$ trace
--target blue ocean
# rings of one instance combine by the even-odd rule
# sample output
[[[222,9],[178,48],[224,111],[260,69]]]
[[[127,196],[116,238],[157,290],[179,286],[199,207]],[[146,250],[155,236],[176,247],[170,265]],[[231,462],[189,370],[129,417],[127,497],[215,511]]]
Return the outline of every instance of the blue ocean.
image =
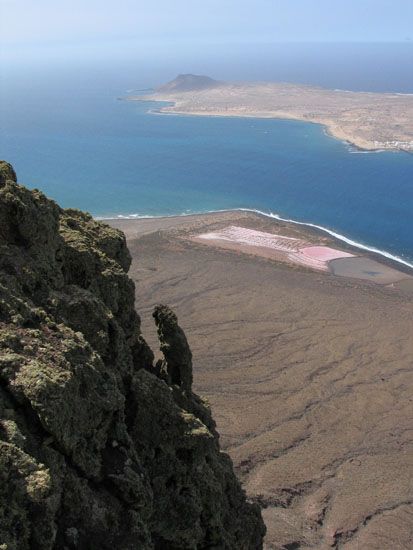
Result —
[[[31,188],[37,187],[64,206],[85,209],[97,217],[175,215],[229,209],[247,208],[323,227],[350,240],[413,264],[413,155],[395,152],[362,153],[326,135],[321,126],[295,121],[174,116],[151,113],[160,105],[149,102],[126,102],[118,98],[153,87],[173,78],[179,72],[203,73],[221,79],[292,81],[343,89],[413,93],[412,45],[374,45],[359,52],[355,45],[331,51],[294,48],[286,61],[286,54],[251,52],[247,59],[231,55],[227,59],[181,60],[134,64],[130,61],[115,64],[49,65],[45,63],[38,67],[2,67],[0,92],[0,157],[13,163],[20,181]],[[377,57],[377,48],[381,49],[380,64],[372,63]]]

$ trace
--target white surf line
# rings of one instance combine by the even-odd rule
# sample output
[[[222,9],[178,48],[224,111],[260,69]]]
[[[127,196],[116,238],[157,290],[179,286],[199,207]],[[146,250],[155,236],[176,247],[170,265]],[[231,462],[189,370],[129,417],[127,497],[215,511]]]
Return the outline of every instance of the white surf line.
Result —
[[[265,216],[274,219],[297,225],[311,227],[322,231],[356,248],[374,253],[413,269],[413,264],[399,257],[384,250],[360,243],[330,229],[310,222],[304,222],[282,217],[271,212],[265,212],[257,209],[247,208],[228,208],[215,210],[165,215],[142,215],[138,214],[126,215],[121,215],[106,217],[95,217],[95,219],[103,221],[108,220],[116,220],[157,219],[194,216],[208,214],[234,212],[249,212]]]
[[[322,226],[308,222],[302,222],[282,217],[276,214],[270,213],[266,213],[256,209],[246,209],[240,208],[239,211],[248,211],[260,214],[278,220],[288,222],[293,224],[315,228],[327,233],[336,238],[350,245],[360,249],[375,253],[382,256],[402,264],[412,269],[413,269],[413,264],[384,250],[378,249],[374,247],[357,242],[341,234]]]

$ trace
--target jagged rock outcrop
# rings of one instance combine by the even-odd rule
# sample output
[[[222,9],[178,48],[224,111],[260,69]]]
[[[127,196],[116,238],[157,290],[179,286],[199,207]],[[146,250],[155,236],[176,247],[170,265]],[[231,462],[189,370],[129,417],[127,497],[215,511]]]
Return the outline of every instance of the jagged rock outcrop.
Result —
[[[173,312],[161,305],[154,313],[165,361],[153,366],[153,354],[141,335],[139,318],[134,309],[134,286],[126,273],[131,262],[123,234],[76,210],[63,210],[38,191],[30,191],[18,185],[12,166],[0,161],[0,550],[97,549],[261,549],[264,528],[258,507],[248,503],[233,472],[230,459],[219,450],[218,437],[207,405],[192,392],[192,361],[190,348]]]
[[[153,315],[158,331],[158,335],[160,343],[160,349],[164,356],[164,360],[159,362],[158,366],[160,373],[165,373],[166,379],[169,384],[180,386],[184,392],[191,392],[193,379],[192,372],[192,354],[185,335],[183,331],[178,324],[176,315],[166,306],[160,305],[155,308]]]

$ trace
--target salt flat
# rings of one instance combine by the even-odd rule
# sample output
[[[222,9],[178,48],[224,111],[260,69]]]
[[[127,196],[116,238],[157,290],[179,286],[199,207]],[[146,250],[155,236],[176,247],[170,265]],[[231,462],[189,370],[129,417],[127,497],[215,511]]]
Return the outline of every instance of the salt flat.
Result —
[[[230,225],[219,230],[206,233],[196,233],[191,237],[194,241],[201,242],[217,247],[234,249],[247,253],[254,253],[260,256],[274,259],[279,261],[302,266],[319,271],[329,271],[335,275],[352,278],[369,280],[379,284],[390,284],[408,279],[413,280],[412,276],[372,259],[362,255],[360,250],[357,254],[324,245],[311,246],[305,238],[304,233],[302,238],[295,238],[269,232],[265,232],[243,227]]]

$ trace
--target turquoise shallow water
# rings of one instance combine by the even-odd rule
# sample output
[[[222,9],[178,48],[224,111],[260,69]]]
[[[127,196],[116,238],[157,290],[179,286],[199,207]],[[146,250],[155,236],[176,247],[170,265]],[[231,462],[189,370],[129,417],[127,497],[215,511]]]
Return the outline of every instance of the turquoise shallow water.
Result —
[[[1,156],[14,164],[21,182],[40,189],[63,205],[89,210],[95,216],[169,215],[237,208],[250,208],[325,227],[354,241],[385,251],[413,263],[413,156],[405,153],[359,153],[325,134],[322,127],[295,121],[193,117],[147,114],[158,104],[118,101],[117,96],[126,93],[114,83],[111,88],[89,83],[74,90],[74,85],[57,84],[32,90],[19,88],[2,101]]]

